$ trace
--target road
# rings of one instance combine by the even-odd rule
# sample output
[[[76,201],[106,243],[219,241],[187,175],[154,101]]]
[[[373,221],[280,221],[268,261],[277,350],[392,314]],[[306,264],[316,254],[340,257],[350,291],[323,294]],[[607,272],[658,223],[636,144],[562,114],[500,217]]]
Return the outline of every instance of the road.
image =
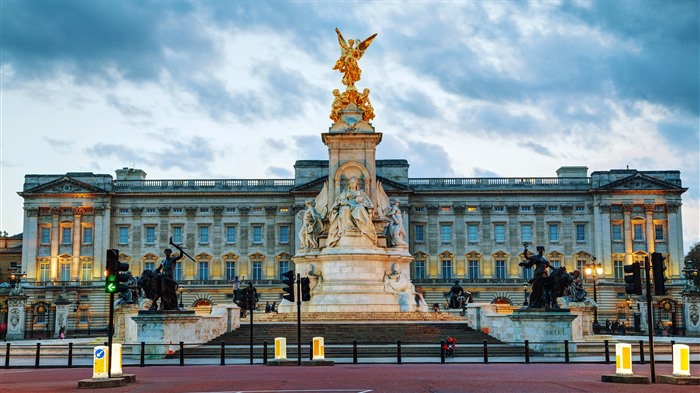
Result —
[[[170,393],[239,392],[321,393],[328,392],[446,393],[469,392],[502,393],[531,392],[604,392],[608,393],[625,392],[698,392],[697,386],[650,385],[630,385],[601,383],[601,374],[614,374],[615,365],[593,364],[409,364],[395,365],[374,364],[370,365],[338,365],[331,367],[272,367],[259,365],[247,366],[181,366],[126,367],[124,373],[136,375],[136,382],[123,387],[100,389],[99,392],[166,392]],[[77,388],[78,380],[91,378],[92,370],[87,368],[44,368],[40,369],[0,369],[0,385],[3,391],[40,392],[52,392],[85,391]],[[671,374],[671,364],[656,364],[657,374]],[[649,365],[634,365],[635,374],[649,376]],[[690,370],[696,377],[700,372],[698,365],[693,363]]]

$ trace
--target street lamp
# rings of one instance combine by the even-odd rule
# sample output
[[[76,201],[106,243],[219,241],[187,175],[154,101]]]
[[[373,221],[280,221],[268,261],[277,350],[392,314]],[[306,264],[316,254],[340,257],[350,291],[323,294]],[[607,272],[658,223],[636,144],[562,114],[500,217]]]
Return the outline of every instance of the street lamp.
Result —
[[[524,283],[523,286],[524,295],[524,299],[523,306],[527,306],[529,305],[528,300],[528,283]]]
[[[596,259],[594,255],[591,258],[591,263],[585,265],[585,272],[588,277],[592,275],[593,279],[593,286],[594,302],[596,303],[596,307],[594,311],[594,325],[598,325],[598,318],[597,295],[597,277],[602,275],[604,271],[603,268],[602,263],[596,263]]]
[[[10,277],[11,279],[12,290],[11,291],[12,294],[21,294],[22,292],[21,287],[21,283],[22,279],[26,278],[26,273],[12,273]]]
[[[179,306],[178,304],[179,309],[184,309],[184,307],[182,299],[182,295],[185,289],[184,288],[180,286],[177,290],[177,291],[179,295]]]

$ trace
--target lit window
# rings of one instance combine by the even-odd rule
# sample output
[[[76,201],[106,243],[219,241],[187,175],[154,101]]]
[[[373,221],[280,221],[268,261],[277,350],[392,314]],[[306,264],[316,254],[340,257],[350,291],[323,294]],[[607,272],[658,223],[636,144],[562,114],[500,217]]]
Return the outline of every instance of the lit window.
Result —
[[[614,279],[618,280],[622,280],[623,278],[623,261],[621,260],[614,260],[613,263],[613,269]]]
[[[440,225],[441,233],[441,242],[444,243],[450,243],[451,241],[451,225],[447,224],[442,224]]]
[[[549,227],[549,241],[552,242],[558,242],[559,240],[559,236],[558,225],[556,224],[550,224]]]
[[[495,224],[494,227],[494,238],[495,242],[500,243],[506,242],[505,241],[505,228],[504,224]]]
[[[416,224],[415,227],[415,241],[419,243],[425,242],[424,241],[424,230],[425,228],[423,224]]]
[[[476,224],[468,224],[467,228],[468,242],[471,243],[478,243],[479,238],[478,231],[478,225]]]
[[[444,206],[440,208],[441,212],[451,212],[452,210],[452,208],[448,206]]]
[[[252,227],[253,231],[253,244],[262,244],[262,225],[255,225]]]
[[[288,244],[289,242],[289,226],[285,225],[283,225],[279,227],[279,238],[280,244]]]
[[[42,282],[49,282],[50,264],[48,263],[42,263],[40,264],[40,268],[39,281]]]
[[[522,234],[521,234],[523,243],[524,242],[532,242],[532,225],[530,224],[522,224],[521,229]]]
[[[92,280],[92,263],[88,262],[83,262],[81,268],[81,281],[86,282],[87,282]]]
[[[478,210],[477,206],[468,206],[467,209],[468,212],[476,212]]]
[[[282,207],[278,209],[280,213],[285,213],[289,212],[289,208],[287,207]]]

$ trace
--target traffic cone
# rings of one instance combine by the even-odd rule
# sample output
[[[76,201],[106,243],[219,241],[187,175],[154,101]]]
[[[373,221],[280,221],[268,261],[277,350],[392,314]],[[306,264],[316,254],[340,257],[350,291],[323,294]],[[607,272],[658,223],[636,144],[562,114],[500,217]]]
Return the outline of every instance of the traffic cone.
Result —
[[[174,348],[172,344],[172,341],[170,341],[168,351],[166,357],[167,358],[172,358],[174,355]]]

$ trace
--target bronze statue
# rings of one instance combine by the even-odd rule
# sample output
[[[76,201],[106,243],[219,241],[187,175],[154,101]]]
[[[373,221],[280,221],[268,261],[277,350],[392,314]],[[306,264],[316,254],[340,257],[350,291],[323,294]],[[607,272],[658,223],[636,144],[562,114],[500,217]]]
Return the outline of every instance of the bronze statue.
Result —
[[[551,265],[544,255],[545,250],[543,246],[537,246],[538,254],[530,256],[527,243],[526,242],[523,254],[527,261],[519,263],[519,266],[529,268],[535,267],[533,278],[528,281],[532,287],[530,298],[530,302],[528,308],[544,308],[546,300],[545,301],[546,295],[544,289],[544,283],[545,279],[548,275],[547,268],[551,268]]]
[[[377,34],[376,33],[361,42],[351,39],[346,42],[346,41],[337,27],[335,30],[337,34],[339,43],[341,50],[341,54],[333,69],[345,74],[341,82],[349,88],[354,87],[354,83],[360,80],[361,76],[361,71],[358,65],[358,62]]]
[[[194,260],[193,258],[185,253],[179,245],[173,243],[170,237],[170,244],[181,252],[174,256],[170,248],[165,249],[165,258],[155,272],[145,269],[138,281],[138,285],[143,289],[146,297],[152,300],[152,304],[149,310],[159,310],[158,300],[160,300],[160,310],[178,310],[178,304],[177,293],[178,285],[174,278],[175,263],[185,255]]]

